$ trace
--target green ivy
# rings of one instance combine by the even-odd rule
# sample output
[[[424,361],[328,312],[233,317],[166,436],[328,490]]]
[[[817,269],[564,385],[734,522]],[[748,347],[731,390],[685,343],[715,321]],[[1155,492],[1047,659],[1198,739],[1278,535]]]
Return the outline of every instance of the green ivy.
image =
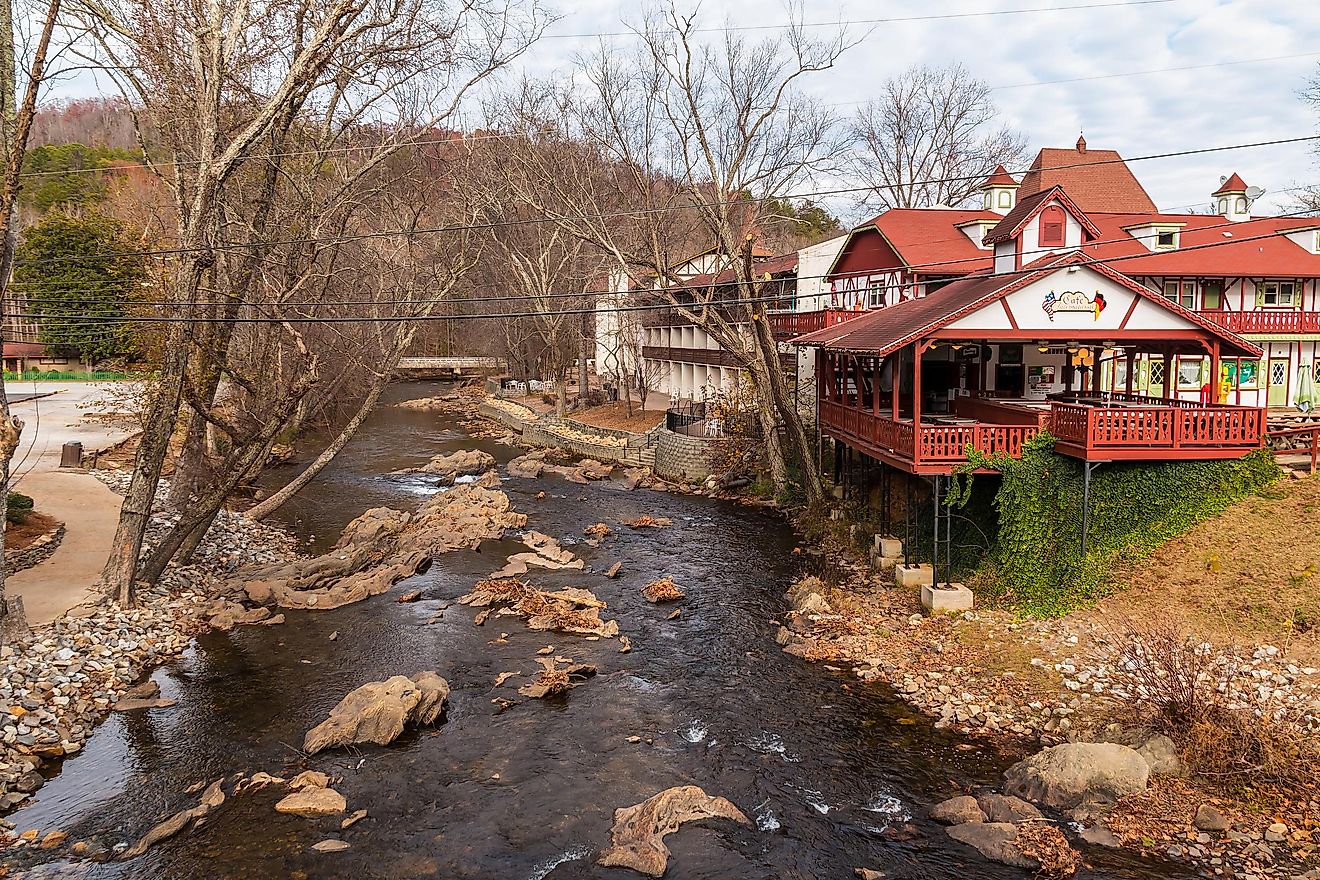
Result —
[[[1080,548],[1083,477],[1082,461],[1054,453],[1054,438],[1043,432],[1025,445],[1020,460],[973,455],[961,470],[965,485],[949,497],[953,503],[970,494],[970,471],[987,467],[1001,472],[1003,480],[993,500],[999,527],[995,546],[976,577],[981,591],[1031,616],[1057,616],[1094,602],[1112,588],[1112,571],[1120,562],[1140,560],[1196,524],[1218,514],[1240,498],[1258,492],[1278,478],[1281,472],[1270,451],[1262,449],[1232,461],[1103,463],[1092,471],[1088,543],[1085,557]]]

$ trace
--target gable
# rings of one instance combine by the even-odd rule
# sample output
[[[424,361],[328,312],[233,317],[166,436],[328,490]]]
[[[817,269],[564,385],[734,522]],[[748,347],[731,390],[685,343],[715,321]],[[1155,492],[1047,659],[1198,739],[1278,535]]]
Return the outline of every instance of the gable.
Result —
[[[996,299],[949,324],[947,330],[1035,332],[1057,337],[1059,333],[1076,332],[1080,338],[1121,331],[1176,331],[1201,329],[1194,321],[1141,295],[1130,288],[1089,268],[1073,266],[1074,272],[1062,267],[1017,289],[1002,299]]]
[[[874,225],[854,231],[839,253],[829,273],[830,278],[869,272],[875,269],[893,269],[902,268],[905,264]]]

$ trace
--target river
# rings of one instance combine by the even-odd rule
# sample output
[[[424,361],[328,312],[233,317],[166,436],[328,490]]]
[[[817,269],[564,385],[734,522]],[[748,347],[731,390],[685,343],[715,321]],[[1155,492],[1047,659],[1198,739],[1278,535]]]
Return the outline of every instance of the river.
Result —
[[[192,650],[153,674],[175,709],[111,716],[27,807],[11,815],[18,829],[58,829],[102,847],[132,841],[164,817],[197,801],[183,791],[194,783],[261,770],[283,776],[310,767],[338,777],[350,811],[365,807],[370,817],[340,833],[338,819],[310,820],[274,813],[277,788],[231,798],[200,826],[127,863],[65,862],[59,852],[28,851],[22,863],[51,859],[26,875],[107,878],[499,878],[507,880],[638,877],[631,872],[595,867],[594,855],[608,843],[613,811],[671,786],[690,783],[729,798],[755,819],[756,828],[716,821],[669,836],[671,878],[850,878],[858,865],[885,871],[889,878],[1020,878],[1023,872],[988,864],[923,818],[929,806],[969,786],[994,783],[1009,759],[934,728],[883,689],[779,652],[772,635],[793,573],[793,534],[780,518],[700,498],[623,490],[608,482],[580,486],[554,478],[505,481],[504,488],[534,528],[572,544],[593,521],[616,529],[601,547],[573,546],[588,567],[537,577],[538,585],[585,585],[605,601],[636,649],[619,655],[617,642],[527,631],[515,618],[495,618],[477,628],[471,610],[455,605],[430,624],[437,610],[493,570],[521,543],[489,542],[478,552],[449,553],[407,586],[424,590],[421,602],[399,605],[390,594],[327,613],[287,612],[287,624],[203,635]],[[372,505],[413,506],[432,489],[422,478],[385,475],[443,452],[480,446],[506,462],[520,450],[467,437],[452,418],[387,405],[437,392],[439,385],[399,385],[335,463],[284,512],[290,528],[314,545],[326,546],[345,523]],[[393,746],[333,751],[304,762],[294,747],[348,690],[364,682],[423,669],[437,670],[454,688],[445,722],[433,729],[406,732]],[[561,700],[527,700],[501,712],[491,699],[510,696],[535,670],[536,650],[553,643],[556,654],[599,665],[601,674]],[[1109,851],[1088,848],[1086,878],[1191,876]],[[678,620],[639,597],[640,586],[667,573],[689,594]],[[644,513],[673,519],[669,528],[632,531],[617,522]],[[320,855],[307,847],[329,836],[342,836],[351,849]],[[500,672],[523,671],[501,689],[491,687]],[[616,559],[625,566],[618,581],[601,574]]]

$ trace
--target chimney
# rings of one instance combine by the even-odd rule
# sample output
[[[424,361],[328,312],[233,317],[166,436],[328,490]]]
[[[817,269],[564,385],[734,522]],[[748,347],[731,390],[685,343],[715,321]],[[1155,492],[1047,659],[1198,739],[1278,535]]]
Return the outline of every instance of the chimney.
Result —
[[[1087,146],[1084,136],[1080,134],[1076,144],[1076,149],[1079,154],[1086,154]]]

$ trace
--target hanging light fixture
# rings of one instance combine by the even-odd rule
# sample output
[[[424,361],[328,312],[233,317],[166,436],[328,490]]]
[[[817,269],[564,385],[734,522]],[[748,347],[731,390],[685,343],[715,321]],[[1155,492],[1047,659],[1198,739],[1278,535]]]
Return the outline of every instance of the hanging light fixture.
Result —
[[[1080,343],[1076,341],[1069,341],[1066,345],[1066,349],[1069,354],[1076,354],[1080,346]]]
[[[1037,345],[1039,353],[1046,353],[1049,351],[1049,347],[1048,342],[1044,340],[1040,340]]]

